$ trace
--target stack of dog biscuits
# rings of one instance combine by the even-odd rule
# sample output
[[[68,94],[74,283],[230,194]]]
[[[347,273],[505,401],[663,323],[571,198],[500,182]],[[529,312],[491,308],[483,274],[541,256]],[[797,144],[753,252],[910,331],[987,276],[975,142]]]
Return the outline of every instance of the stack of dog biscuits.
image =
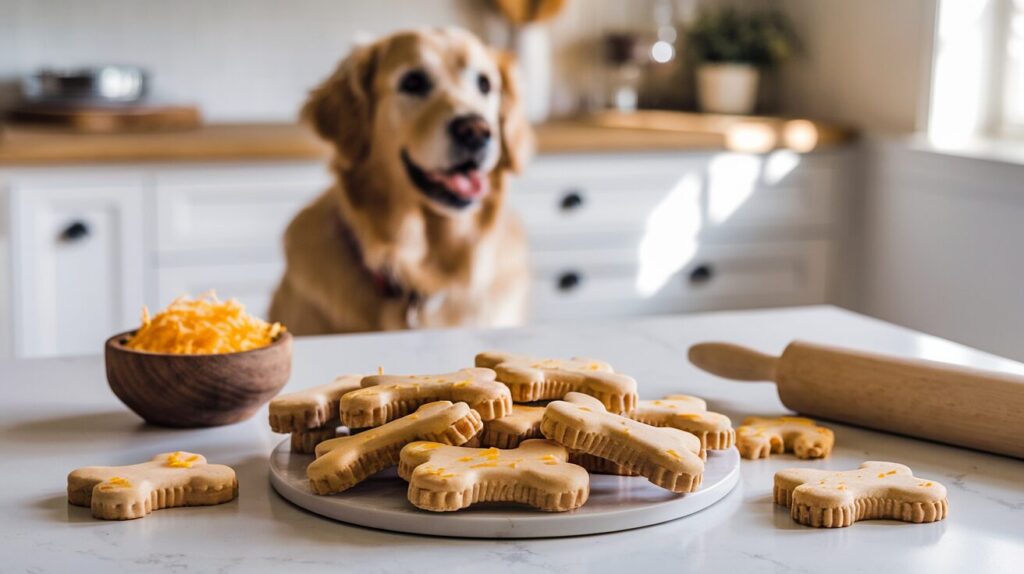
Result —
[[[362,432],[348,436],[323,438],[293,447],[293,452],[313,452],[317,456],[307,469],[311,491],[323,495],[341,494],[382,469],[398,466],[399,476],[409,482],[408,499],[416,507],[435,512],[456,511],[481,502],[512,502],[551,512],[569,511],[581,507],[588,499],[591,472],[643,477],[661,487],[680,494],[697,491],[701,483],[706,448],[732,448],[732,430],[727,418],[707,411],[704,402],[694,397],[668,397],[672,405],[638,400],[636,381],[597,359],[554,359],[490,352],[476,355],[476,367],[443,374],[380,375],[347,378],[344,387],[328,385],[282,397],[272,404],[272,426],[281,433],[309,429],[321,421],[335,422]]]
[[[362,375],[344,375],[327,384],[318,386],[305,390],[281,395],[273,399],[269,405],[269,421],[272,431],[280,433],[291,433],[291,452],[311,454],[318,443],[337,437],[341,423],[339,413],[339,400],[346,394],[361,388]]]

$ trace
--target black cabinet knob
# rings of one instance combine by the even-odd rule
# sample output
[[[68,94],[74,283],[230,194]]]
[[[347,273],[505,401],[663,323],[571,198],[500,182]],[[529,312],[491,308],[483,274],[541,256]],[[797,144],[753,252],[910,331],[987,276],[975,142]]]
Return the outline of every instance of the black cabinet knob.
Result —
[[[714,268],[708,264],[701,264],[691,270],[691,271],[688,277],[689,282],[692,284],[703,284],[709,282],[714,276]]]
[[[568,190],[563,196],[560,203],[561,210],[566,211],[571,211],[580,208],[584,202],[584,198],[582,192],[578,190]]]
[[[561,274],[558,279],[558,288],[560,291],[567,292],[571,291],[577,288],[581,282],[581,277],[579,273],[572,271],[568,271]]]
[[[59,237],[61,241],[69,242],[73,242],[81,240],[87,237],[90,233],[90,229],[87,223],[83,221],[77,220],[71,223],[61,232]]]

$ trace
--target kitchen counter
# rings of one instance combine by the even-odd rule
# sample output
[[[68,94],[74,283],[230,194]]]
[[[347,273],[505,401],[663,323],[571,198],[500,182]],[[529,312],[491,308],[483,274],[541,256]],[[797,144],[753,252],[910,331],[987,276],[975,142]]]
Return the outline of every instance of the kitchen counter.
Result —
[[[48,129],[9,125],[0,130],[0,166],[42,165],[84,163],[117,163],[147,161],[174,162],[186,161],[324,159],[329,156],[329,146],[318,138],[306,127],[295,124],[211,124],[195,130],[142,133],[96,134],[77,134]],[[765,151],[779,147],[791,147],[803,151],[843,143],[852,136],[849,132],[837,127],[805,120],[787,120],[778,118],[722,116],[668,112],[643,112],[636,114],[605,114],[584,119],[552,121],[536,127],[538,153],[619,152],[662,150],[714,150]]]
[[[627,572],[682,571],[737,572],[1018,572],[1024,553],[1024,461],[835,424],[837,447],[830,459],[801,462],[788,455],[742,462],[740,485],[716,505],[684,519],[632,531],[588,537],[506,541],[447,539],[394,534],[331,522],[295,507],[276,495],[268,483],[267,455],[284,437],[268,431],[265,409],[249,422],[216,429],[172,430],[147,426],[118,403],[105,384],[102,358],[92,357],[0,363],[4,400],[0,402],[0,439],[6,467],[0,490],[2,571],[21,572],[308,572],[479,571]],[[772,385],[722,381],[686,364],[687,346],[703,340],[726,340],[777,353],[793,338],[1024,373],[1024,365],[831,307],[804,308],[652,318],[623,323],[485,331],[461,330],[309,338],[296,341],[290,391],[322,383],[342,372],[373,372],[379,365],[389,372],[442,372],[469,365],[479,349],[503,349],[556,356],[583,354],[603,358],[638,379],[643,399],[682,391],[706,397],[711,409],[729,414],[736,425],[747,415],[784,415]],[[870,520],[836,531],[799,526],[771,498],[773,473],[788,466],[849,469],[868,459],[906,463],[920,476],[941,481],[949,489],[950,515],[944,522],[922,525]],[[163,510],[135,522],[94,521],[88,509],[66,505],[65,473],[83,465],[120,465],[144,461],[155,453],[179,449],[198,452],[238,470],[240,499],[215,507]]]

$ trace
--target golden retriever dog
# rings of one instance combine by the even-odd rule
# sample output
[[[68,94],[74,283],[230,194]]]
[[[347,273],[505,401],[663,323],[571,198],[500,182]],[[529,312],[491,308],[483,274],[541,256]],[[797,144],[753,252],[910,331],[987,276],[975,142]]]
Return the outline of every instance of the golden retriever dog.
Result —
[[[512,64],[463,29],[437,29],[396,33],[353,51],[329,78],[313,90],[301,114],[333,148],[334,185],[294,217],[284,235],[286,270],[272,301],[269,316],[297,335],[465,325],[498,326],[520,323],[525,313],[528,280],[526,243],[520,223],[505,205],[508,174],[521,170],[532,146],[532,136],[521,109]]]

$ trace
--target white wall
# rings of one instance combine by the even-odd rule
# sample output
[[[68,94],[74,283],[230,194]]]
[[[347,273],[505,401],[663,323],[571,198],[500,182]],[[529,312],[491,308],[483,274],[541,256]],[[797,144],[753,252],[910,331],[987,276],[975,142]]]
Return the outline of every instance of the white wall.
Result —
[[[0,0],[0,80],[10,80],[44,66],[70,66],[111,62],[139,64],[153,71],[154,92],[167,99],[199,103],[209,121],[291,121],[309,88],[328,74],[357,37],[370,37],[398,29],[428,25],[460,25],[485,36],[497,28],[488,0],[31,0]],[[581,62],[589,66],[597,57],[594,38],[602,30],[637,28],[649,25],[651,16],[650,1],[573,0],[551,26],[555,63],[555,84],[564,88],[578,78],[593,79],[592,68],[575,66]],[[570,107],[589,86],[582,90],[563,90],[559,108]]]
[[[497,37],[489,0],[79,0],[0,0],[0,80],[9,80],[43,66],[64,66],[116,62],[141,64],[152,71],[156,92],[166,98],[199,103],[210,121],[291,121],[307,90],[328,73],[357,37],[423,25],[460,25],[491,38]],[[791,16],[806,45],[805,55],[780,70],[773,107],[788,113],[841,122],[874,131],[895,132],[913,130],[922,111],[936,0],[777,0]],[[556,110],[565,112],[602,91],[599,35],[607,30],[651,30],[652,0],[570,0],[563,14],[550,24],[554,54]],[[675,0],[681,10],[695,0]]]
[[[862,237],[865,257],[861,270],[860,311],[1012,358],[1024,361],[1024,328],[1020,325],[1024,312],[1024,216],[1024,164],[961,157],[919,149],[902,139],[871,142],[867,149],[871,179],[865,189]]]
[[[329,72],[359,33],[378,34],[395,28],[439,24],[472,24],[471,1],[421,0],[412,3],[393,0],[354,1],[304,0],[297,2],[274,0],[227,1],[223,0],[0,0],[10,17],[0,19],[0,53],[9,52],[0,74],[7,77],[29,72],[41,66],[72,66],[106,62],[139,64],[153,71],[155,93],[168,99],[200,103],[210,120],[291,120],[307,89]]]
[[[13,297],[10,249],[10,231],[8,227],[9,215],[9,207],[8,194],[3,181],[0,181],[0,360],[13,355],[13,310],[11,306]]]
[[[919,120],[925,113],[936,0],[780,0],[781,5],[791,17],[804,43],[805,53],[799,58],[782,68],[779,75],[779,106],[784,112],[847,124],[862,130],[886,133],[909,132],[921,127]]]

